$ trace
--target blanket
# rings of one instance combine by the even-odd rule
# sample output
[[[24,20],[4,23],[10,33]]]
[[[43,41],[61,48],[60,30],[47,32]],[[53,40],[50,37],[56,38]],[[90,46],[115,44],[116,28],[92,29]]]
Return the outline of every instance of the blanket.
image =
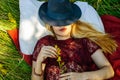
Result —
[[[119,80],[120,78],[120,19],[114,16],[110,15],[103,15],[102,14],[101,19],[104,25],[105,31],[105,32],[111,34],[109,35],[113,35],[114,39],[117,41],[118,47],[116,51],[117,52],[115,52],[111,55],[107,54],[106,56],[112,65],[115,72],[115,76],[112,78],[110,79],[113,80]],[[21,52],[19,44],[19,29],[12,29],[14,30],[9,30],[8,33],[13,41],[13,42],[18,50],[19,50],[20,53],[23,57],[27,64],[28,63],[31,67],[32,61],[32,55],[27,55]]]
[[[35,44],[40,37],[44,36],[49,34],[49,32],[43,27],[44,25],[42,21],[38,18],[37,12],[39,8],[39,6],[44,2],[39,2],[35,0],[20,0],[20,28],[18,29],[9,30],[8,33],[13,41],[13,42],[20,53],[22,57],[23,57],[27,64],[28,63],[31,67],[32,61],[32,52],[34,48]],[[90,23],[93,23],[94,28],[99,31],[109,33],[109,34],[114,36],[114,38],[117,42],[118,46],[117,51],[115,52],[111,55],[107,54],[106,56],[112,65],[115,72],[115,76],[110,80],[116,80],[120,79],[120,19],[114,16],[108,15],[102,15],[101,18],[101,20],[95,10],[89,5],[87,3],[81,2],[76,2],[76,3],[82,10],[82,11],[84,14],[80,20]],[[94,15],[88,15],[88,13],[92,14]],[[27,6],[26,4],[27,2]],[[30,7],[31,5],[31,9]],[[102,19],[102,23],[101,21]],[[96,18],[93,18],[94,17]],[[101,26],[98,26],[99,25]],[[97,26],[99,27],[96,27]],[[24,31],[25,30],[27,31]]]
[[[116,41],[118,45],[118,47],[116,51],[117,52],[115,52],[111,55],[107,54],[106,56],[112,65],[115,72],[115,76],[110,80],[119,80],[120,78],[120,19],[114,16],[110,15],[105,15],[101,16],[102,21],[104,25],[105,31],[107,33],[113,36],[113,37]]]

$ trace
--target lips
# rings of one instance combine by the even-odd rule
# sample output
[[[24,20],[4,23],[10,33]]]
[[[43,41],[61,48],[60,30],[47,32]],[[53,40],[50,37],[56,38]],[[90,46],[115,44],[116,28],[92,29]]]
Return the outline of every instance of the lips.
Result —
[[[67,28],[62,28],[58,31],[63,31],[67,30]]]

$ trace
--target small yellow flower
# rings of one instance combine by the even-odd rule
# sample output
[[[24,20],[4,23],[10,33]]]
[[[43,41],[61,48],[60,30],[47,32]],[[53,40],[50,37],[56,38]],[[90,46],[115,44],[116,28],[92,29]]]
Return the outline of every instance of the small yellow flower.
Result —
[[[55,45],[55,49],[59,48],[57,47],[59,46]]]
[[[8,17],[10,22],[15,23],[16,23],[16,21],[13,17],[11,13],[8,13]]]
[[[7,70],[5,69],[1,69],[1,71],[3,75],[7,74]]]
[[[61,61],[61,57],[59,55],[57,61],[60,62]]]
[[[5,70],[2,64],[0,64],[0,71],[4,76],[7,72],[6,68]]]
[[[59,47],[57,51],[58,55],[62,54],[59,52],[61,52],[60,48]]]
[[[56,45],[55,44],[55,48],[57,51],[58,56],[57,61],[59,65],[60,69],[61,69],[64,64],[64,61],[63,63],[60,55],[61,53],[61,49]]]
[[[2,63],[1,65],[0,63],[0,69],[4,68],[3,67]]]
[[[61,50],[56,44],[55,46],[56,51],[57,49],[57,54],[60,55],[61,53],[60,54]]]

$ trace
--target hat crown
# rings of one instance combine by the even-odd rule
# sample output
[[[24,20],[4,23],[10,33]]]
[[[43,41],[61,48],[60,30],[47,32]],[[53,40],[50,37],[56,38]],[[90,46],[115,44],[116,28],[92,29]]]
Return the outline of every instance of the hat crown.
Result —
[[[47,13],[51,18],[56,19],[61,19],[59,20],[64,19],[65,19],[73,14],[73,10],[70,2],[68,1],[70,0],[48,0],[48,3],[47,10],[48,8]],[[59,15],[59,16],[58,17],[58,15]]]
[[[81,11],[79,7],[80,6],[75,5],[77,4],[72,3],[68,0],[47,0],[49,1],[44,3],[40,6],[39,11],[39,13],[40,19],[44,21],[44,22],[53,26],[63,26],[68,25],[78,20],[79,20],[79,19],[81,15]]]

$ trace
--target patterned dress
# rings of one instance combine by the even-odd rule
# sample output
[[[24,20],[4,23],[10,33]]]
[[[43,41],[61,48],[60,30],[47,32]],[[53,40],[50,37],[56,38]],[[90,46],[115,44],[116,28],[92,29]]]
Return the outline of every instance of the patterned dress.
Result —
[[[95,43],[90,40],[86,38],[71,38],[64,40],[56,40],[54,37],[50,36],[46,36],[44,37],[38,41],[34,50],[33,57],[33,59],[35,62],[40,51],[42,46],[44,45],[49,46],[53,46],[53,48],[56,44],[61,50],[60,54],[62,62],[64,62],[64,65],[60,68],[56,58],[48,58],[43,62],[47,64],[46,65],[44,73],[44,80],[59,80],[59,75],[64,73],[71,72],[78,72],[91,71],[96,70],[98,69],[94,62],[93,61],[91,57],[92,54],[98,49],[100,49],[100,47],[95,44]]]

